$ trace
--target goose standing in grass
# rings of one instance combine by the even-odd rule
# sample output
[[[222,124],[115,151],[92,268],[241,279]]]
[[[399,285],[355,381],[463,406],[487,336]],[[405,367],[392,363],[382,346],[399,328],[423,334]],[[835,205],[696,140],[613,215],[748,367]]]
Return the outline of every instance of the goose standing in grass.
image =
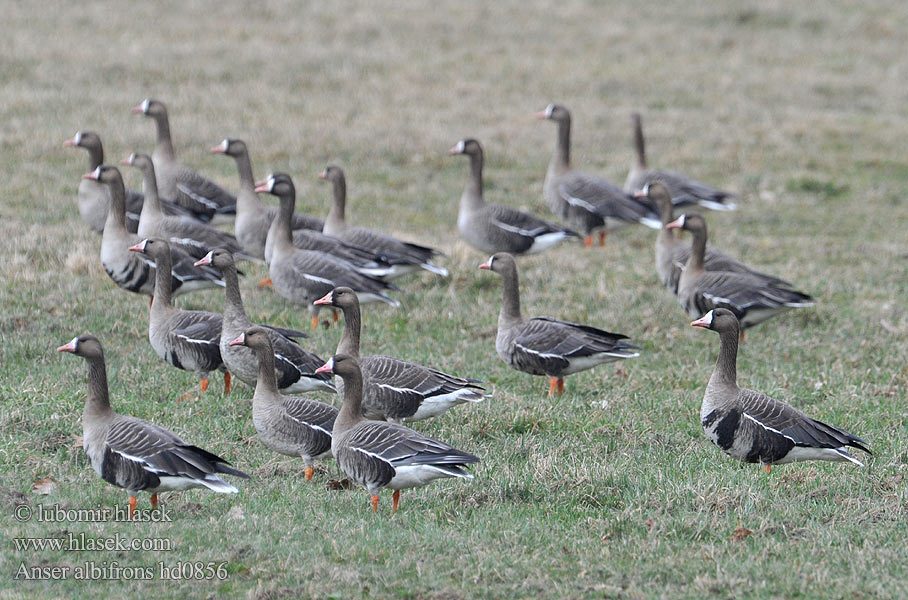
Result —
[[[601,178],[574,170],[570,160],[570,143],[571,115],[566,107],[551,103],[543,112],[537,113],[537,118],[555,121],[558,127],[555,149],[547,170],[543,190],[545,199],[552,212],[586,235],[585,243],[587,247],[592,245],[592,233],[599,230],[599,245],[604,245],[606,232],[631,223],[640,223],[655,229],[659,228],[658,216],[651,204],[635,198],[615,185]]]
[[[153,119],[156,125],[156,145],[152,154],[160,195],[170,199],[198,214],[206,216],[205,221],[209,221],[216,215],[236,214],[236,197],[229,193],[213,182],[205,178],[195,171],[177,161],[173,146],[166,107],[162,102],[147,97],[142,103],[132,109],[133,113],[140,114]]]
[[[121,165],[134,167],[142,171],[145,196],[138,229],[138,235],[143,238],[159,238],[167,240],[169,244],[178,246],[197,258],[201,258],[212,248],[221,247],[246,258],[252,258],[242,253],[242,248],[233,235],[202,223],[174,216],[169,216],[164,213],[159,198],[154,165],[151,157],[142,153],[134,153],[121,161]]]
[[[674,234],[674,230],[667,226],[674,220],[672,198],[666,185],[658,181],[646,184],[636,194],[647,197],[655,203],[660,212],[662,227],[657,237],[655,248],[656,269],[662,283],[677,295],[678,284],[683,267],[691,256],[691,245],[679,241]],[[737,260],[711,246],[706,247],[704,257],[704,270],[709,271],[719,271],[745,273],[757,277],[774,286],[791,287],[790,283],[777,277],[758,272]]]
[[[215,249],[194,264],[199,265],[209,265],[219,270],[224,278],[226,298],[219,344],[220,353],[228,372],[254,388],[259,380],[259,362],[253,350],[229,343],[255,324],[250,322],[245,312],[240,290],[235,262],[232,255],[224,249]],[[328,375],[314,373],[316,369],[325,362],[319,357],[303,349],[293,338],[306,337],[302,332],[257,324],[268,335],[274,352],[271,362],[275,367],[277,386],[282,392],[295,393],[318,390],[335,391]]]
[[[257,365],[257,380],[253,397],[253,423],[263,444],[270,449],[281,454],[300,457],[304,460],[306,481],[311,481],[314,470],[314,460],[331,458],[332,430],[339,411],[332,406],[311,399],[282,395],[279,391],[276,373],[275,357],[278,353],[272,345],[273,335],[271,331],[258,326],[251,326],[228,343],[230,348],[245,347],[254,353]],[[319,376],[327,377],[323,372]]]
[[[103,230],[100,257],[104,270],[117,286],[130,292],[153,296],[155,281],[155,263],[128,250],[129,246],[141,241],[139,237],[127,231],[126,224],[125,189],[121,173],[115,166],[99,165],[93,172],[83,175],[84,179],[93,181],[106,187],[110,197],[110,205]],[[174,297],[192,291],[225,285],[223,280],[214,269],[194,266],[194,258],[178,248],[171,248],[171,290]]]
[[[438,416],[454,406],[468,402],[481,402],[485,397],[484,390],[476,380],[459,378],[425,366],[383,355],[360,356],[361,313],[357,295],[349,288],[339,286],[314,303],[339,308],[344,312],[344,327],[336,353],[350,356],[358,360],[363,378],[362,411],[366,418],[391,421],[396,423],[418,421]],[[339,396],[343,397],[343,379],[337,382]]]
[[[364,486],[371,497],[373,512],[377,512],[380,491],[386,487],[394,490],[392,513],[397,511],[401,489],[424,486],[437,479],[453,477],[470,479],[474,477],[462,469],[467,465],[479,462],[479,458],[456,449],[446,443],[434,440],[402,425],[366,419],[362,411],[362,377],[357,359],[344,355],[335,355],[318,371],[334,373],[344,381],[343,405],[334,423],[331,446],[332,452],[342,471],[354,481]]]
[[[187,443],[166,429],[135,417],[117,413],[111,408],[103,349],[97,337],[84,333],[56,350],[83,357],[88,364],[88,393],[83,410],[83,448],[97,474],[110,484],[127,490],[129,497],[129,519],[133,518],[139,491],[149,491],[152,509],[157,509],[159,492],[205,487],[219,493],[237,493],[238,489],[219,478],[218,474],[227,474],[248,479],[246,474],[232,467],[223,459],[205,450]]]
[[[331,182],[333,189],[333,203],[325,222],[324,233],[334,236],[351,245],[368,250],[381,257],[382,261],[391,264],[393,269],[384,278],[391,279],[421,269],[447,277],[448,270],[435,264],[431,260],[440,255],[439,251],[430,248],[399,240],[387,234],[363,227],[348,226],[345,221],[346,183],[343,170],[339,166],[329,165],[318,177]]]
[[[320,306],[312,303],[340,285],[355,289],[361,302],[382,302],[397,307],[400,303],[387,295],[386,291],[398,288],[383,281],[363,275],[351,267],[348,263],[321,252],[297,249],[292,244],[292,234],[290,222],[295,203],[295,188],[289,175],[282,173],[270,174],[266,180],[257,183],[256,191],[272,193],[280,198],[280,211],[276,219],[273,253],[269,267],[269,274],[275,289],[280,295],[294,303],[306,305],[312,316],[311,326],[314,330],[317,326]]]
[[[718,359],[705,391],[701,408],[701,423],[708,438],[727,454],[745,462],[763,464],[768,473],[773,465],[798,461],[814,460],[850,462],[863,467],[861,462],[847,451],[848,446],[870,453],[865,441],[843,430],[813,419],[789,405],[756,391],[737,387],[736,364],[740,324],[733,311],[718,307],[691,323],[692,326],[705,328],[718,332],[720,339]]]
[[[549,395],[562,393],[566,375],[589,369],[600,364],[639,356],[638,347],[626,342],[627,336],[608,332],[593,327],[546,317],[523,318],[521,314],[518,275],[516,263],[513,257],[506,253],[496,253],[478,268],[496,272],[501,276],[503,285],[503,302],[499,317],[496,344],[496,350],[501,359],[514,369],[535,375],[549,376]]]
[[[698,214],[684,215],[665,226],[670,229],[681,229],[691,232],[693,238],[690,256],[679,278],[677,295],[680,303],[690,317],[695,317],[716,308],[722,307],[731,310],[740,321],[742,340],[745,329],[793,308],[809,307],[814,304],[814,299],[805,293],[769,282],[764,278],[750,273],[708,271],[704,269],[707,238],[706,220]]]
[[[268,231],[278,212],[278,207],[263,204],[256,193],[252,166],[247,147],[243,140],[235,139],[225,139],[219,144],[211,148],[210,153],[222,154],[234,158],[239,176],[239,189],[237,195],[237,214],[234,226],[235,235],[246,254],[260,260],[268,260],[270,252],[266,254],[266,239]],[[309,230],[322,231],[324,224],[320,219],[294,212],[291,225],[293,230]]]
[[[642,120],[639,113],[632,113],[635,154],[635,160],[628,174],[624,188],[627,193],[633,193],[648,184],[658,181],[667,186],[674,206],[698,205],[712,210],[727,211],[737,208],[733,202],[734,194],[718,189],[675,172],[649,169],[647,165],[642,127]]]
[[[222,323],[221,315],[206,311],[182,310],[172,305],[170,278],[164,275],[170,267],[170,249],[167,241],[146,239],[129,248],[130,251],[147,254],[157,265],[154,294],[149,316],[149,341],[159,358],[177,368],[198,374],[202,393],[208,389],[208,373],[219,369],[225,371],[224,380],[225,395],[230,393],[231,374],[224,368],[219,346]]]
[[[487,204],[483,197],[483,150],[476,139],[463,139],[448,151],[450,155],[461,154],[470,157],[470,175],[460,201],[457,225],[462,238],[475,248],[486,253],[504,251],[514,254],[535,254],[553,247],[568,239],[580,237],[577,233],[567,228],[545,221],[527,213],[500,204]]]
[[[83,178],[79,186],[78,195],[78,204],[81,217],[92,230],[102,233],[110,201],[109,193],[103,185]],[[89,173],[104,163],[103,147],[99,136],[96,132],[79,130],[71,140],[64,141],[63,145],[69,147],[81,147],[89,152]],[[144,197],[140,191],[126,189],[126,227],[129,232],[136,234]],[[170,201],[162,200],[162,208],[165,214],[197,219],[192,212]]]

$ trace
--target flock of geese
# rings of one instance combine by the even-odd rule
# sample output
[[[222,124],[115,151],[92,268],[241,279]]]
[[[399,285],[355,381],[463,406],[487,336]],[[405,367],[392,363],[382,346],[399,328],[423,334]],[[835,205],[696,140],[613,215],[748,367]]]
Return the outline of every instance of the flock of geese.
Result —
[[[333,206],[324,221],[295,211],[295,187],[289,175],[277,172],[256,183],[246,143],[227,138],[210,150],[234,158],[240,179],[236,196],[176,160],[165,104],[149,98],[132,110],[155,121],[158,138],[152,155],[134,153],[119,163],[141,171],[144,191],[127,190],[120,169],[105,162],[100,136],[81,130],[63,144],[88,150],[90,166],[77,191],[80,214],[89,227],[102,234],[100,261],[112,281],[125,291],[150,296],[149,341],[157,356],[171,366],[196,373],[205,392],[210,372],[223,370],[225,394],[230,392],[232,376],[253,387],[252,420],[262,443],[275,452],[304,459],[306,481],[312,479],[315,461],[333,457],[347,476],[368,490],[375,511],[383,488],[393,489],[393,511],[397,511],[400,489],[422,486],[442,477],[473,478],[466,468],[480,459],[401,424],[439,416],[458,404],[482,402],[488,395],[480,382],[387,355],[360,355],[361,303],[398,305],[396,279],[419,270],[446,277],[438,251],[345,222],[346,184],[343,169],[331,165],[319,176],[332,184]],[[694,320],[690,325],[719,333],[719,356],[702,401],[701,420],[706,436],[733,458],[766,466],[801,460],[858,461],[846,448],[869,451],[861,438],[811,418],[791,406],[737,385],[736,356],[745,329],[790,309],[811,306],[813,299],[782,279],[758,271],[707,244],[706,220],[697,213],[674,215],[676,207],[734,210],[734,195],[672,172],[647,167],[640,115],[632,116],[636,159],[623,189],[601,178],[574,169],[570,159],[571,114],[566,107],[554,103],[536,116],[557,123],[556,145],[543,184],[544,200],[563,225],[504,205],[487,203],[483,196],[483,150],[477,139],[462,139],[449,153],[468,156],[471,170],[460,201],[457,227],[465,242],[492,256],[478,267],[501,276],[503,296],[495,348],[501,359],[516,370],[549,378],[549,394],[562,394],[565,376],[603,364],[639,356],[640,348],[618,333],[548,317],[523,317],[516,256],[540,253],[572,239],[603,245],[607,232],[636,222],[659,230],[654,257],[659,278]],[[127,490],[131,516],[140,490],[150,492],[152,508],[158,507],[158,492],[203,487],[226,494],[238,491],[220,475],[247,476],[220,458],[147,421],[117,413],[111,408],[102,345],[94,335],[83,334],[57,349],[83,357],[88,365],[88,392],[83,415],[83,445],[94,469],[105,481]],[[308,308],[315,329],[322,308],[343,313],[343,329],[335,355],[326,361],[302,347],[304,332],[251,322],[244,309],[236,264],[241,261],[265,262],[270,275],[258,285],[271,285],[285,300]],[[221,286],[227,295],[222,313],[178,308],[171,299],[184,293]],[[341,408],[297,394],[321,390],[341,396]],[[211,226],[232,219],[235,235]],[[690,231],[692,244],[681,243],[674,230]],[[261,193],[278,197],[278,207],[263,204]]]

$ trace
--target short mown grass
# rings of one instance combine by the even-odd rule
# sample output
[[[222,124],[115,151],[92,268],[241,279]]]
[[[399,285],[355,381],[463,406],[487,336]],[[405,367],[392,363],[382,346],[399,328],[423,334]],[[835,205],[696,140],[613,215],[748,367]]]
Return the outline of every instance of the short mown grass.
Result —
[[[822,11],[800,4],[570,2],[296,4],[292,3],[25,3],[6,6],[0,29],[0,164],[4,164],[0,209],[0,509],[5,533],[0,558],[0,597],[419,598],[896,598],[905,590],[908,345],[908,167],[904,158],[908,14],[902,3],[825,3]],[[218,380],[201,396],[194,377],[161,364],[147,343],[147,301],[114,288],[98,264],[99,239],[79,221],[74,197],[87,157],[59,144],[81,127],[100,132],[109,163],[153,145],[153,125],[128,110],[148,95],[168,103],[178,156],[228,187],[235,187],[234,162],[204,152],[226,136],[246,139],[258,177],[277,169],[294,175],[300,209],[325,216],[331,190],[315,176],[330,161],[346,168],[349,218],[444,250],[450,279],[421,275],[404,280],[401,309],[365,308],[363,351],[399,356],[486,381],[494,397],[416,427],[482,458],[472,482],[448,481],[402,494],[401,510],[392,518],[387,494],[375,516],[362,489],[327,490],[338,469],[329,462],[306,484],[300,463],[261,446],[250,420],[249,387],[224,398]],[[698,420],[700,400],[718,349],[715,333],[696,330],[653,273],[653,231],[632,227],[611,236],[604,250],[570,246],[520,261],[524,309],[624,332],[643,348],[640,358],[568,377],[563,398],[546,398],[546,381],[508,369],[493,352],[501,281],[475,268],[485,258],[459,241],[454,224],[468,165],[444,152],[462,137],[477,137],[486,149],[487,199],[548,215],[540,189],[556,132],[531,116],[555,100],[574,111],[574,162],[622,184],[631,160],[629,113],[642,110],[651,164],[684,172],[740,193],[737,213],[707,215],[714,244],[816,295],[817,307],[784,315],[751,331],[739,359],[739,380],[865,438],[875,453],[866,468],[824,463],[781,465],[770,473],[730,460],[704,438]],[[231,497],[198,491],[162,495],[172,523],[17,522],[16,506],[109,507],[125,504],[125,493],[97,479],[77,442],[85,393],[85,364],[52,350],[83,331],[97,334],[105,345],[114,408],[155,422],[224,457],[253,476]],[[19,551],[13,538],[66,536],[70,533],[172,540],[172,552]],[[19,567],[76,566],[152,567],[156,580],[16,581]],[[307,313],[253,284],[265,271],[252,265],[241,285],[251,319],[305,329]],[[227,579],[161,581],[157,567],[196,561],[226,563]],[[339,338],[335,327],[314,332],[306,346],[327,359]],[[181,299],[182,306],[219,310],[223,296],[214,290]],[[50,477],[55,485],[46,496],[32,493],[33,482]]]

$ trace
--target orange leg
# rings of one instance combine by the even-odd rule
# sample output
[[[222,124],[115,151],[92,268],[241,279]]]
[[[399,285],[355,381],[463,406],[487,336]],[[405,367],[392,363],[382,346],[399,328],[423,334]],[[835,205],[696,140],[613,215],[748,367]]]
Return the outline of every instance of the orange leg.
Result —
[[[549,377],[549,389],[548,396],[550,397],[555,394],[557,387],[557,378],[551,377]]]
[[[231,384],[232,380],[230,372],[226,372],[224,376],[224,394],[229,395],[231,391]]]
[[[153,296],[149,298],[149,307],[150,309],[153,303]]]
[[[130,520],[132,520],[136,509],[137,501],[137,496],[129,496],[129,505],[128,516]]]
[[[311,330],[315,331],[317,329],[319,322],[319,320],[317,316],[313,316],[311,320]]]
[[[771,472],[772,466],[771,464],[767,464],[764,468],[764,471],[768,474]]]
[[[400,492],[399,490],[395,490],[392,495],[392,496],[393,503],[392,514],[397,512],[400,496]]]
[[[268,287],[272,287],[273,283],[270,277],[264,277],[257,283],[257,287],[261,288]]]
[[[592,236],[586,236],[584,240],[584,245],[587,249],[588,248],[592,247],[593,243],[593,239]]]
[[[153,493],[150,499],[151,505],[153,510],[157,509],[159,504],[158,499],[158,493]]]
[[[607,232],[605,231],[600,231],[599,234],[599,246],[604,248],[606,239]]]
[[[310,481],[313,477],[314,469],[312,466],[308,466],[305,470],[305,479],[306,481]]]
[[[562,396],[564,387],[564,382],[563,378],[558,378],[557,381],[557,394]]]
[[[333,321],[336,325],[339,321],[339,317],[337,312],[336,311],[332,311],[332,315]]]
[[[209,383],[208,377],[204,377],[200,379],[200,387],[202,392],[203,392],[207,391]]]
[[[742,344],[745,340],[745,330],[743,329],[741,329],[740,334],[740,341]]]
[[[373,495],[371,498],[372,505],[372,509],[373,513],[376,513],[377,511],[379,499],[379,495]]]

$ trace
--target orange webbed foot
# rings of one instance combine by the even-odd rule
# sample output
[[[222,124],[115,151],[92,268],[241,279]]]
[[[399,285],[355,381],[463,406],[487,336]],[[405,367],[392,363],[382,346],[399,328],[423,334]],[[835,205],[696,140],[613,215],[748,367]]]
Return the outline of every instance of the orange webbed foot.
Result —
[[[584,246],[587,248],[591,248],[593,244],[593,240],[592,236],[587,236],[585,237],[584,242]]]
[[[268,287],[273,287],[273,282],[271,278],[269,277],[264,277],[257,283],[257,287],[261,288]]]
[[[314,472],[314,468],[312,466],[308,466],[305,470],[305,479],[307,482],[311,480],[313,476]]]
[[[202,392],[206,392],[208,388],[209,382],[209,381],[207,377],[200,379],[200,387]]]

